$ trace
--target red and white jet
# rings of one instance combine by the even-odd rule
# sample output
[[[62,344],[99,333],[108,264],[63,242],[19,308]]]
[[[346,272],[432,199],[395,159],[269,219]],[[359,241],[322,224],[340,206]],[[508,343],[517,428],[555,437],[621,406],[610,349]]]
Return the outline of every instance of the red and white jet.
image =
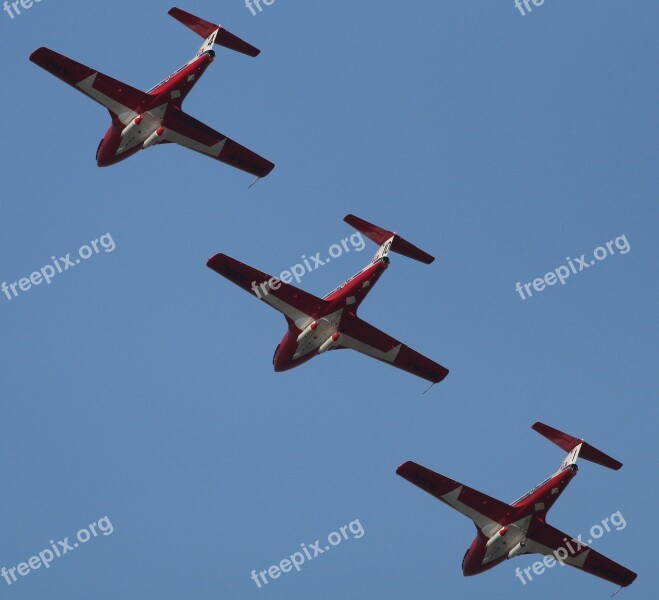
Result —
[[[283,314],[288,324],[288,330],[274,352],[273,363],[275,371],[289,370],[320,354],[333,349],[350,348],[435,383],[444,379],[448,373],[447,369],[357,317],[357,309],[389,265],[389,251],[395,252],[427,264],[435,259],[395,233],[383,229],[352,215],[347,215],[344,220],[380,246],[372,261],[362,270],[323,298],[319,298],[223,254],[214,255],[206,265]]]
[[[585,545],[579,536],[577,540],[546,523],[546,514],[577,473],[577,456],[618,471],[622,464],[585,442],[537,421],[532,428],[567,452],[567,456],[556,473],[510,505],[410,461],[403,463],[396,473],[474,521],[478,533],[463,558],[462,567],[464,576],[479,574],[510,558],[527,553],[538,553],[585,571],[621,586],[627,586],[635,580],[637,574]]]
[[[259,177],[264,177],[274,168],[274,164],[183,112],[180,105],[215,57],[213,46],[217,44],[252,57],[258,56],[260,51],[220,26],[206,21],[177,8],[171,8],[169,14],[206,40],[192,60],[147,92],[143,92],[46,48],[41,48],[32,53],[30,60],[108,109],[113,122],[98,147],[96,155],[97,164],[101,167],[116,164],[141,150],[160,143],[176,143]]]

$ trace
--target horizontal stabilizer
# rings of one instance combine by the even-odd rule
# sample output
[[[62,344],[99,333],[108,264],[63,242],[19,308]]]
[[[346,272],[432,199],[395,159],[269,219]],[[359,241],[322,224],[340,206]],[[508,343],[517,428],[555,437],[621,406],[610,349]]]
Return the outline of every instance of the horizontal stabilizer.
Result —
[[[344,221],[359,231],[372,241],[379,245],[385,244],[390,238],[394,238],[391,246],[389,250],[426,264],[430,264],[434,261],[434,257],[415,246],[403,238],[393,232],[384,229],[351,214],[344,217]]]
[[[246,42],[237,36],[231,33],[220,25],[211,23],[178,8],[174,7],[168,13],[174,18],[205,39],[212,35],[216,31],[218,31],[214,42],[217,44],[232,50],[252,57],[256,57],[260,53],[259,49]]]
[[[615,470],[622,468],[622,463],[607,455],[591,445],[582,440],[569,435],[540,422],[537,422],[531,427],[536,431],[548,439],[567,452],[571,452],[575,448],[580,445],[579,457],[583,458],[600,465]]]

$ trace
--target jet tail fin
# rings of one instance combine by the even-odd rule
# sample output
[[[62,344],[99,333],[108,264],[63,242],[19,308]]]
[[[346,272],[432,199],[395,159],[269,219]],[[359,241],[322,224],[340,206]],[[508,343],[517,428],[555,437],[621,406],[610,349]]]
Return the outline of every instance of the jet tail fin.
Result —
[[[200,55],[204,52],[212,49],[214,44],[217,44],[237,52],[253,57],[257,56],[260,52],[260,50],[230,32],[218,24],[211,23],[174,6],[168,13],[174,18],[206,40],[197,54]]]
[[[352,226],[371,240],[381,246],[380,250],[376,255],[376,259],[385,256],[390,250],[426,264],[430,264],[434,261],[434,257],[409,242],[395,233],[384,229],[366,221],[354,215],[350,214],[343,218],[345,222]]]
[[[568,455],[560,468],[576,463],[577,457],[581,457],[585,459],[600,465],[615,470],[622,468],[622,463],[604,453],[581,439],[576,438],[540,422],[537,422],[531,427],[536,431],[564,450],[568,452]]]

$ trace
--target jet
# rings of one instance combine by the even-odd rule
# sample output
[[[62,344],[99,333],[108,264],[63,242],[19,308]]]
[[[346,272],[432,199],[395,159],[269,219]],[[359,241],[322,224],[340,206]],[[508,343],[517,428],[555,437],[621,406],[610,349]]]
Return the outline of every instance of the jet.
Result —
[[[260,51],[222,27],[199,18],[178,8],[171,8],[169,14],[206,40],[193,59],[148,91],[143,92],[45,47],[40,48],[31,54],[30,60],[109,110],[112,123],[97,148],[96,159],[98,167],[113,165],[142,150],[158,144],[175,143],[247,172],[260,178],[271,172],[274,164],[182,111],[183,101],[215,58],[214,44],[219,45],[251,57],[257,56]]]
[[[442,381],[448,373],[447,369],[359,318],[356,311],[390,264],[389,253],[395,252],[427,264],[433,263],[434,258],[393,232],[381,228],[351,214],[343,220],[380,246],[368,265],[344,283],[321,299],[277,278],[255,269],[224,254],[216,254],[207,263],[208,267],[283,314],[289,327],[274,353],[273,362],[275,372],[285,371],[299,366],[312,358],[330,350],[350,348],[434,383]]]
[[[568,453],[557,472],[510,505],[411,461],[403,463],[397,470],[397,474],[469,518],[475,523],[477,534],[464,556],[462,563],[463,575],[470,576],[484,572],[508,559],[525,554],[537,553],[545,556],[545,562],[554,560],[574,567],[623,587],[631,584],[637,576],[634,572],[595,551],[584,543],[579,535],[576,539],[546,523],[546,514],[578,472],[576,461],[578,457],[617,471],[623,464],[582,440],[537,421],[532,428]]]

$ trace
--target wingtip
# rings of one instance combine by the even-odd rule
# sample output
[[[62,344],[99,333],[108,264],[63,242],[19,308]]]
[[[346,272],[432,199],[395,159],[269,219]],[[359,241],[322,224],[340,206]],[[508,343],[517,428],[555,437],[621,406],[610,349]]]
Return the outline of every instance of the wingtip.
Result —
[[[48,50],[49,49],[45,47],[41,47],[33,51],[29,56],[29,60],[32,62],[36,62],[36,59],[38,55],[43,53],[43,52]]]
[[[268,163],[264,170],[262,175],[258,175],[259,178],[263,178],[270,174],[274,169],[276,165],[272,162],[265,159]]]
[[[167,14],[175,18],[180,15],[187,15],[191,14],[176,6],[174,6],[168,10]]]
[[[221,253],[216,253],[216,254],[209,258],[206,264],[207,267],[212,268],[214,264],[216,264],[222,260],[226,255],[225,255]]]

